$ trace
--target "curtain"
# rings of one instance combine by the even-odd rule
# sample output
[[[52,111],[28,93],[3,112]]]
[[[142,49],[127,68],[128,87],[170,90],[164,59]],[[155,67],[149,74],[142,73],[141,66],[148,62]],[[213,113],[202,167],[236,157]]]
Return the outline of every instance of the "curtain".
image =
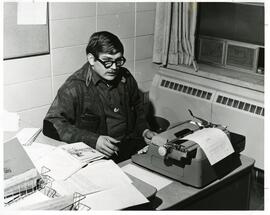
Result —
[[[197,13],[197,2],[158,2],[156,8],[156,13],[155,28],[154,37],[153,58],[153,62],[161,64],[165,66],[168,64],[173,64],[177,65],[181,64],[186,65],[190,65],[195,63],[194,59],[195,47],[195,36]]]

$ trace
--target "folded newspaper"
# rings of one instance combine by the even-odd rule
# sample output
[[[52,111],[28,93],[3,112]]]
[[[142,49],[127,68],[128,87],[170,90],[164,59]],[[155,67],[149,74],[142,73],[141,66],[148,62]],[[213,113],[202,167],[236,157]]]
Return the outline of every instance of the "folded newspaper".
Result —
[[[101,153],[82,142],[77,142],[79,143],[75,143],[63,145],[57,147],[49,153],[45,155],[39,159],[34,161],[34,165],[40,170],[44,167],[50,170],[47,174],[55,180],[65,180],[88,163],[98,160],[104,157],[105,155]]]
[[[81,162],[81,163],[86,164],[100,159],[106,156],[95,149],[94,149],[82,142],[77,142],[79,143],[76,143],[64,145],[59,146],[58,148],[64,150],[74,158]]]

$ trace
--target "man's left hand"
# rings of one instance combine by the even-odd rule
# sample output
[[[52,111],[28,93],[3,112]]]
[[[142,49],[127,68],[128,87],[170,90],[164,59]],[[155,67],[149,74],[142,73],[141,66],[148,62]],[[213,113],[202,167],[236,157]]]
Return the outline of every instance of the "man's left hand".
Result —
[[[152,137],[156,135],[157,135],[157,133],[148,129],[146,129],[143,133],[143,137],[145,142],[148,144],[152,143],[151,142]]]

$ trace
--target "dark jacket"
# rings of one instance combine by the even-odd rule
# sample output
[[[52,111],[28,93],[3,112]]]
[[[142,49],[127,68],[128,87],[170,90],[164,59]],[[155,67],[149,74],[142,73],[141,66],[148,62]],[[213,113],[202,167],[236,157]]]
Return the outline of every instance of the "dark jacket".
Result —
[[[91,76],[92,72],[89,68],[89,63],[86,63],[83,67],[70,76],[60,88],[43,122],[43,132],[46,136],[69,143],[79,142],[83,142],[94,148],[97,140],[100,135],[107,135],[106,116],[105,117],[103,106],[96,87],[91,80]],[[118,78],[120,78],[119,87],[124,88],[122,98],[126,107],[127,129],[126,138],[142,138],[142,132],[148,127],[145,118],[142,98],[135,80],[128,70],[124,68],[120,68],[120,72]]]

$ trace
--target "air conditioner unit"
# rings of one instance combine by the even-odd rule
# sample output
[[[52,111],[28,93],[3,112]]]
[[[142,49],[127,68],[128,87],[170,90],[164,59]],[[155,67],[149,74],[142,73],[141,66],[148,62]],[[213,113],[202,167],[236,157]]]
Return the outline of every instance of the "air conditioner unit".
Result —
[[[215,65],[219,67],[231,69],[245,72],[249,72],[255,74],[264,74],[264,48],[263,46],[224,39],[220,38],[216,38],[207,36],[200,36],[198,42],[199,40],[198,53],[198,61],[201,62],[212,65]]]
[[[226,51],[226,45],[224,40],[212,38],[210,37],[200,37],[199,40],[198,59],[200,62],[204,62],[209,64],[220,65],[220,66],[224,64]]]
[[[225,67],[239,70],[243,71],[247,71],[255,73],[257,72],[258,59],[259,53],[259,47],[255,45],[249,44],[244,44],[244,45],[240,43],[229,41],[227,41],[227,54],[225,60]]]

